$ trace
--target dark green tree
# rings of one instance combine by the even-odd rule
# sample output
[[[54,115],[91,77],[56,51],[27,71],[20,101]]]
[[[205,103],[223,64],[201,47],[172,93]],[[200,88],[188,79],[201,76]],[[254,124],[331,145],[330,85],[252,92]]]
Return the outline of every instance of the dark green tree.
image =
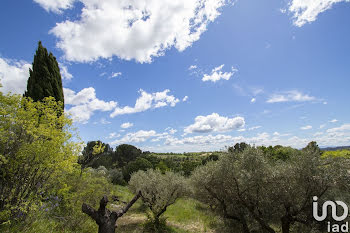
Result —
[[[118,162],[118,167],[122,167],[124,166],[131,161],[137,160],[136,159],[136,158],[142,155],[142,151],[134,146],[126,144],[123,144],[116,147],[115,156],[113,159],[113,162]]]
[[[62,81],[59,67],[56,59],[50,51],[50,54],[44,46],[43,48],[41,41],[39,41],[37,50],[34,56],[34,60],[32,64],[32,69],[29,70],[30,74],[27,84],[27,89],[24,94],[25,97],[31,97],[35,101],[40,101],[47,97],[53,96],[57,102],[60,101],[62,102],[62,107],[64,110],[64,96],[63,92]]]
[[[136,172],[140,170],[146,171],[148,169],[154,168],[151,162],[144,158],[139,157],[135,160],[130,162],[124,167],[123,172],[123,176],[126,181],[129,181],[132,173]]]
[[[100,141],[89,141],[82,151],[82,155],[78,157],[78,163],[81,164],[82,168],[89,167],[98,168],[99,166],[103,166],[108,167],[108,165],[112,166],[113,149],[108,145],[110,144],[106,144]]]

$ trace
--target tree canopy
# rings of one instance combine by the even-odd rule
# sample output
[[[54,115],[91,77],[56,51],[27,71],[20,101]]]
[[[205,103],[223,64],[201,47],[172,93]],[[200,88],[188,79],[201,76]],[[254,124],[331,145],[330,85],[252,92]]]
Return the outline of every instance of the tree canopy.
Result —
[[[47,97],[53,96],[57,102],[60,101],[62,102],[62,109],[64,109],[64,96],[62,84],[62,80],[58,63],[56,59],[51,52],[49,54],[46,48],[42,45],[41,41],[39,41],[37,50],[34,56],[34,60],[32,64],[32,69],[29,70],[30,75],[27,84],[27,89],[23,95],[27,97],[31,97],[35,101],[40,101]]]

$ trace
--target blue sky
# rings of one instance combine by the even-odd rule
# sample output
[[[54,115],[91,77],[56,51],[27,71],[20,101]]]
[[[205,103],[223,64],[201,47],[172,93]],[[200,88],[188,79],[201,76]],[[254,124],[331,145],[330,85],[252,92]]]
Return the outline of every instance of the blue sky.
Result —
[[[116,146],[122,143],[129,143],[149,151],[199,151],[218,150],[242,141],[257,145],[283,145],[303,148],[309,141],[316,140],[320,146],[350,145],[349,93],[350,79],[350,2],[346,0],[283,0],[277,1],[239,0],[235,1],[217,0],[136,0],[132,1],[96,0],[4,0],[0,8],[0,24],[3,32],[0,38],[0,73],[1,91],[22,94],[25,89],[31,63],[39,40],[58,58],[63,78],[66,109],[73,119],[83,141],[100,140]]]

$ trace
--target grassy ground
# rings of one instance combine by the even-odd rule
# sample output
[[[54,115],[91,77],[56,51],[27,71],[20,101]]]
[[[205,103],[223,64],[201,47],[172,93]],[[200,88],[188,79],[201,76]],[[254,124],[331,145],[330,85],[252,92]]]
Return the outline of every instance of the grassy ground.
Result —
[[[208,208],[204,205],[195,200],[188,198],[182,198],[168,208],[164,215],[166,219],[167,233],[202,233],[206,232],[215,233],[223,232],[219,227],[223,225],[219,218],[212,214]],[[19,232],[24,233],[83,233],[97,233],[97,224],[90,218],[80,213],[80,207],[75,210],[82,216],[77,218],[77,214],[73,213],[64,216],[65,220],[51,216],[35,214],[23,222],[18,223],[7,227],[0,227],[0,232],[9,233]],[[117,224],[116,233],[144,233],[144,225],[147,221],[147,214],[148,208],[143,204],[141,200],[138,200],[125,215],[117,220]],[[114,186],[114,192],[122,201],[127,202],[131,200],[134,195],[129,191],[127,187],[119,186]],[[124,204],[111,202],[108,206],[109,209],[114,210],[121,208]],[[75,230],[71,228],[74,223],[82,227]],[[77,205],[82,206],[78,202]],[[71,219],[73,221],[66,222]],[[98,209],[98,206],[93,207]]]
[[[182,198],[168,208],[164,215],[167,220],[167,225],[169,228],[169,232],[180,233],[187,233],[216,232],[220,232],[220,227],[222,224],[218,218],[212,214],[206,206],[193,199],[187,198]],[[129,211],[126,215],[117,220],[118,227],[116,232],[135,233],[143,232],[143,225],[147,219],[147,208],[143,205],[141,201],[138,201]],[[119,191],[123,200],[129,200],[132,198],[132,194],[128,191],[126,187],[120,187]]]

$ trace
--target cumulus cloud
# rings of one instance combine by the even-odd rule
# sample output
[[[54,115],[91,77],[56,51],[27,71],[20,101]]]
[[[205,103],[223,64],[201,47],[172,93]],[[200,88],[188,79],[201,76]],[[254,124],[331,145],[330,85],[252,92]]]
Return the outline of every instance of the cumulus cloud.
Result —
[[[59,63],[60,71],[62,78],[63,79],[69,80],[73,78],[73,76],[70,72],[69,74],[68,67],[66,65]]]
[[[0,58],[0,83],[2,86],[0,90],[5,93],[23,94],[26,89],[27,85],[27,81],[29,77],[29,69],[33,66],[27,62],[8,59]]]
[[[212,113],[211,115],[203,116],[198,116],[195,118],[195,122],[191,125],[187,126],[184,130],[185,134],[194,133],[199,133],[220,132],[225,132],[234,130],[244,126],[245,125],[245,121],[243,117],[237,117],[231,118],[220,116],[220,115],[216,113]]]
[[[335,123],[339,121],[337,119],[333,119],[328,122],[333,123]]]
[[[204,74],[202,81],[207,81],[216,82],[222,79],[227,80],[228,80],[232,77],[234,73],[238,71],[238,70],[233,67],[232,66],[231,72],[223,72],[222,70],[224,66],[224,64],[223,64],[219,66],[214,68],[211,72],[211,74]]]
[[[106,102],[97,98],[96,96],[95,89],[91,87],[84,89],[77,93],[71,89],[65,88],[64,89],[65,104],[74,106],[66,111],[69,114],[71,114],[74,121],[86,124],[95,111],[111,111],[117,106],[117,102],[112,101]]]
[[[175,47],[178,51],[182,51],[200,39],[201,34],[206,31],[209,23],[214,21],[220,14],[220,9],[226,5],[226,0],[161,0],[116,1],[114,0],[78,0],[84,5],[79,19],[74,21],[68,20],[57,24],[50,32],[56,36],[59,40],[56,46],[64,51],[65,58],[71,61],[84,62],[94,61],[100,58],[110,58],[117,55],[120,59],[130,60],[134,59],[139,62],[151,62],[152,58],[164,55],[166,50]],[[68,7],[68,3],[61,8]]]
[[[117,116],[120,115],[136,113],[146,111],[146,110],[168,106],[174,107],[179,101],[180,100],[176,98],[172,95],[167,94],[171,91],[167,89],[162,92],[151,93],[151,94],[141,89],[140,89],[139,93],[142,95],[137,99],[134,107],[126,106],[121,108],[119,107],[115,108],[113,113],[109,114],[112,118]]]
[[[303,127],[299,128],[302,130],[308,130],[312,129],[312,126],[308,125]]]
[[[284,93],[275,94],[271,95],[267,101],[267,103],[271,103],[290,102],[302,102],[313,101],[317,99],[315,97],[304,94],[299,91],[295,90],[290,90],[292,91],[282,92]]]
[[[126,129],[131,127],[135,124],[128,122],[126,122],[122,124],[121,125],[120,127],[124,129]]]
[[[323,12],[329,9],[335,4],[341,2],[350,2],[350,0],[292,0],[288,8],[289,12],[293,14],[294,24],[295,25],[299,27],[300,27],[306,24],[306,23],[310,23],[316,20],[318,15]]]
[[[62,13],[62,10],[64,10],[68,9],[72,7],[75,0],[35,0],[33,1],[39,4],[39,5],[47,11],[49,12],[51,11],[57,13]]]
[[[147,139],[158,136],[159,134],[155,133],[157,132],[153,130],[147,131],[142,130],[135,132],[126,134],[125,136],[120,139],[111,142],[112,145],[115,145],[127,143],[136,143],[145,142]]]
[[[255,103],[256,102],[256,98],[252,98],[250,102],[253,103]]]
[[[186,96],[181,100],[184,102],[186,102],[188,100],[188,96]]]

